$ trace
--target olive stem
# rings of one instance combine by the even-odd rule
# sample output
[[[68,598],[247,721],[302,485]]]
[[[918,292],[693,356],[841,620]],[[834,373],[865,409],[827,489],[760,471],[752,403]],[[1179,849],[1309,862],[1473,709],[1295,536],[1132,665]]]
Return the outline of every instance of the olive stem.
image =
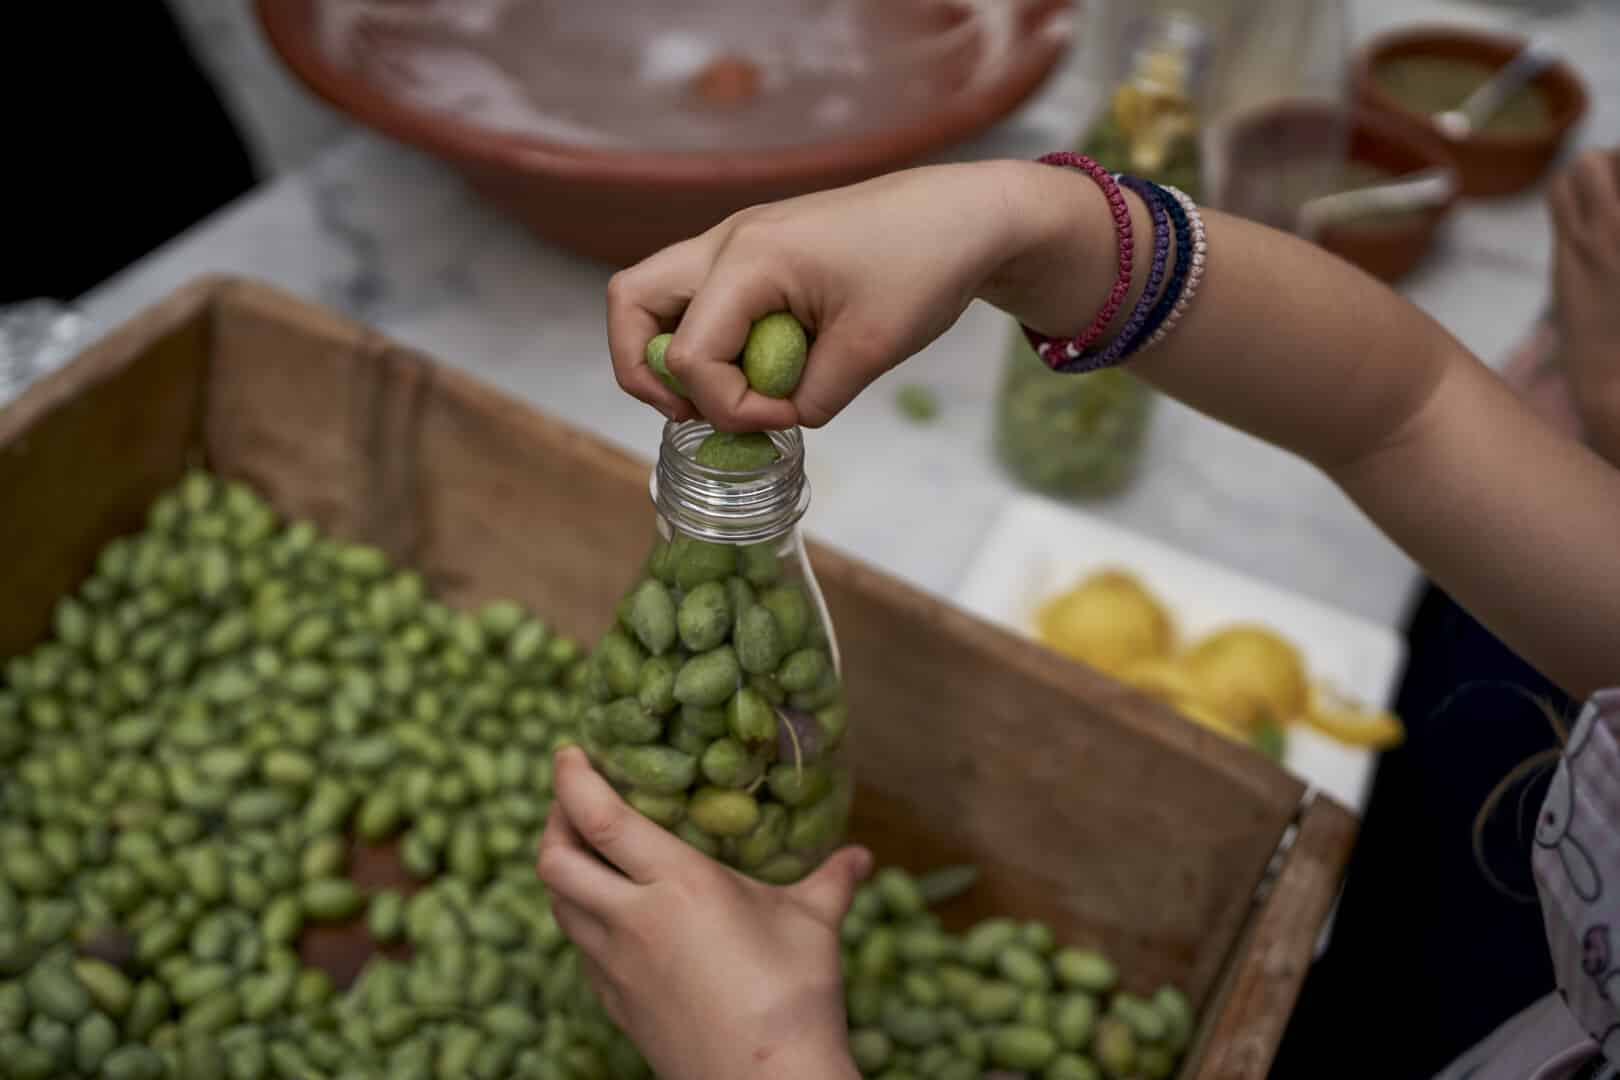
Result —
[[[775,710],[779,726],[784,727],[787,731],[794,750],[796,780],[802,787],[803,753],[801,744],[794,723],[782,714],[779,708]]]
[[[832,620],[816,576],[813,571],[801,530],[796,530],[794,534],[795,549],[801,564],[809,571],[805,576],[803,582],[808,591],[820,617],[822,626],[831,628]],[[834,672],[841,684],[843,680],[840,649],[835,635],[829,631],[827,644],[834,667]]]

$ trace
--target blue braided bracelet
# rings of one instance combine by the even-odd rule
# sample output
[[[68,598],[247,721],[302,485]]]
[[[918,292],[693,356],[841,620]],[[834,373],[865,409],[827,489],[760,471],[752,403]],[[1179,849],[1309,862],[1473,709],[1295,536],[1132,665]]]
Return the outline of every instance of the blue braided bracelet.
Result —
[[[1168,193],[1134,176],[1116,174],[1117,182],[1142,197],[1151,214],[1154,232],[1154,244],[1148,280],[1120,333],[1103,350],[1091,350],[1057,367],[1060,372],[1075,373],[1097,370],[1119,364],[1135,352],[1151,331],[1144,331],[1145,324],[1153,310],[1166,274],[1170,256],[1171,226],[1169,211],[1170,206],[1179,207]]]
[[[1193,243],[1191,226],[1188,215],[1180,202],[1166,189],[1152,182],[1134,178],[1132,189],[1142,193],[1140,185],[1152,191],[1156,199],[1162,202],[1171,220],[1176,243],[1175,264],[1164,292],[1140,329],[1137,340],[1133,345],[1133,349],[1151,340],[1175,307],[1186,286],[1188,274],[1192,266]]]

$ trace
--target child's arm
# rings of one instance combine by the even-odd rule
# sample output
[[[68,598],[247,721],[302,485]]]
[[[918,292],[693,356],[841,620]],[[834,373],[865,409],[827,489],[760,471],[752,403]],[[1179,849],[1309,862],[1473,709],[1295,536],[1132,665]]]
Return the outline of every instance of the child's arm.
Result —
[[[1208,212],[1208,269],[1187,317],[1161,345],[1135,362],[1132,369],[1195,408],[1310,459],[1337,481],[1385,531],[1502,638],[1577,695],[1620,680],[1620,473],[1539,423],[1492,374],[1427,316],[1350,266],[1288,235]],[[745,213],[618,276],[610,292],[610,335],[618,377],[626,388],[676,417],[691,414],[644,366],[639,351],[659,326],[682,320],[666,357],[708,419],[729,427],[823,424],[868,383],[948,329],[973,296],[982,297],[1049,335],[1076,334],[1102,305],[1115,273],[1113,225],[1104,199],[1090,179],[1068,170],[1022,162],[922,169]],[[818,333],[804,381],[790,403],[751,394],[733,364],[752,318],[787,306]],[[1152,236],[1146,208],[1131,195],[1136,234]]]
[[[1616,681],[1620,668],[1620,472],[1536,420],[1508,389],[1433,321],[1374,281],[1298,240],[1213,213],[1209,218],[1209,269],[1200,294],[1178,331],[1138,364],[1136,371],[1199,410],[1294,451],[1322,467],[1408,553],[1498,635],[1577,696]],[[1065,294],[1039,280],[1018,299],[1060,331]],[[1047,228],[1043,250],[1056,255],[1072,232],[1059,222]],[[1036,181],[1055,196],[1054,176]],[[1084,296],[1103,295],[1107,287],[1094,285]]]

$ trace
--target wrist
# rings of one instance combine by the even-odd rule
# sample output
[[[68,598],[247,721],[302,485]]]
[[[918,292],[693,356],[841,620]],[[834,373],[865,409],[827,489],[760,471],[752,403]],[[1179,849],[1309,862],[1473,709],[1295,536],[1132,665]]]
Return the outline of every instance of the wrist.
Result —
[[[1106,300],[1118,274],[1117,235],[1107,197],[1092,179],[1072,169],[1037,163],[1009,162],[998,179],[1002,242],[999,259],[977,296],[1045,335],[1068,338],[1084,329]],[[1144,202],[1133,192],[1125,191],[1138,252],[1152,250],[1153,224]],[[1145,275],[1137,275],[1122,313],[1134,303]]]
[[[722,1070],[728,1078],[736,1080],[859,1080],[860,1074],[849,1052],[847,1031],[838,1031],[816,1036],[803,1036],[770,1045],[756,1047],[747,1054],[748,1060],[738,1063],[735,1071],[728,1069]],[[710,1074],[704,1080],[715,1080]]]
[[[768,1080],[859,1080],[860,1074],[849,1052],[847,1033],[840,1032],[834,1037],[814,1041],[802,1041],[785,1048],[774,1067],[768,1067],[753,1075]]]

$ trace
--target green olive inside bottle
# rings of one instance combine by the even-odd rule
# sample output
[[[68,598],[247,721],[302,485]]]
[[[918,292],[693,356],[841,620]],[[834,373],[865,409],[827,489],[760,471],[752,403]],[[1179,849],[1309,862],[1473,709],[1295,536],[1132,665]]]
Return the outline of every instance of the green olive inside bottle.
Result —
[[[844,747],[848,724],[838,644],[818,584],[806,557],[799,525],[810,501],[802,437],[797,430],[736,436],[717,432],[705,422],[668,423],[650,488],[657,515],[650,550],[616,606],[614,624],[597,643],[579,732],[593,763],[637,809],[703,851],[760,879],[783,884],[807,873],[846,838],[854,785]]]

